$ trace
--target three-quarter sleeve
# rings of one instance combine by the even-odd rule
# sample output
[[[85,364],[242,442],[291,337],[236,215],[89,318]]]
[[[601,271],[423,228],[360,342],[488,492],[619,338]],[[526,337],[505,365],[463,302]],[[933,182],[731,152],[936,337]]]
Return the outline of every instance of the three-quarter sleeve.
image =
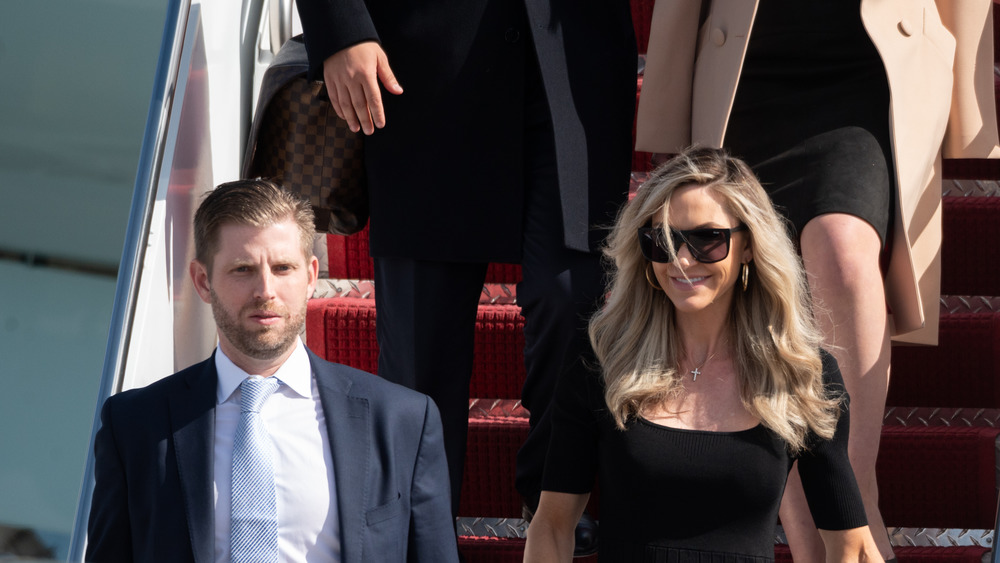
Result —
[[[859,489],[848,457],[849,415],[849,400],[837,362],[827,351],[821,351],[823,363],[823,379],[829,397],[842,396],[841,411],[833,439],[827,440],[812,436],[808,445],[809,449],[798,456],[798,469],[809,506],[817,528],[827,530],[845,530],[867,525],[867,520]]]
[[[601,381],[593,360],[581,358],[577,361],[587,363],[588,369],[567,371],[557,384],[552,406],[552,429],[542,482],[542,490],[575,494],[589,493],[594,485],[598,464],[599,422],[606,412]]]

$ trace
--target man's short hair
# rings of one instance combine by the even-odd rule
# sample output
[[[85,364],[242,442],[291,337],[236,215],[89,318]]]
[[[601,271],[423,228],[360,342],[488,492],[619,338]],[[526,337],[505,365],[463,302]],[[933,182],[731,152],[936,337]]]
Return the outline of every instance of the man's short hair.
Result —
[[[258,178],[234,181],[222,184],[207,194],[197,210],[194,220],[195,256],[211,273],[212,262],[218,249],[220,228],[227,224],[266,227],[291,218],[298,225],[303,256],[311,257],[315,232],[314,213],[308,202],[285,190],[273,181]]]

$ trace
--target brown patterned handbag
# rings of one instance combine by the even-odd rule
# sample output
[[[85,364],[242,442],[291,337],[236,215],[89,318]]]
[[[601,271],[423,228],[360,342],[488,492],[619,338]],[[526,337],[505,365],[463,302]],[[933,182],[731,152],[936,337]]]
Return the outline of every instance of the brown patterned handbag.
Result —
[[[311,202],[315,213],[317,231],[345,235],[353,234],[363,229],[368,221],[369,203],[363,156],[363,135],[350,131],[346,122],[336,115],[322,82],[307,80],[308,60],[300,35],[285,43],[264,74],[256,112],[247,145],[242,174],[243,178],[263,177],[276,180],[288,190]]]

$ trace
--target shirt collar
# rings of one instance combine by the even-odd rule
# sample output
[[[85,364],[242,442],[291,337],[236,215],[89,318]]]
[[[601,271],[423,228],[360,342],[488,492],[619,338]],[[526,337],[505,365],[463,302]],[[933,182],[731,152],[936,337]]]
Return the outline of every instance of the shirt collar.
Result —
[[[312,398],[311,375],[311,366],[309,358],[301,339],[296,339],[295,347],[292,353],[273,375],[297,394],[306,398]],[[217,404],[221,404],[227,401],[244,380],[251,376],[233,363],[231,359],[217,346],[215,356],[215,364],[218,376],[217,391]]]

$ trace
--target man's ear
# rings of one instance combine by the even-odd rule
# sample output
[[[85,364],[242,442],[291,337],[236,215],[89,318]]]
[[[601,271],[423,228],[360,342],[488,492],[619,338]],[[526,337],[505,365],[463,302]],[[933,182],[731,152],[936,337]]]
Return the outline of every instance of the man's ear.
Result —
[[[211,287],[209,279],[209,274],[206,266],[197,260],[192,260],[189,267],[189,270],[194,286],[200,297],[206,303],[211,303]]]
[[[319,264],[318,259],[314,256],[310,256],[310,259],[308,263],[310,281],[308,287],[309,298],[311,298],[314,293],[318,280],[318,272]]]

